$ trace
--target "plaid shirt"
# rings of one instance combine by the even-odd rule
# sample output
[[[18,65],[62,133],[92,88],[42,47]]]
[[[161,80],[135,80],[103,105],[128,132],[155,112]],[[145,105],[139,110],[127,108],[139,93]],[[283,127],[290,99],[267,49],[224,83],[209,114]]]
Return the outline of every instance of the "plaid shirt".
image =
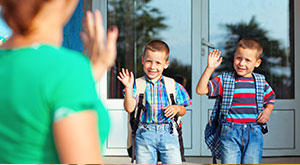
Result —
[[[167,93],[165,88],[164,77],[162,76],[157,82],[153,82],[146,77],[146,86],[145,93],[146,101],[145,105],[146,113],[143,113],[141,117],[141,123],[145,123],[166,124],[171,122],[171,118],[169,117],[165,117],[164,114],[164,107],[165,109],[169,105]],[[175,100],[177,103],[177,105],[182,105],[186,107],[192,104],[189,96],[184,87],[180,84],[176,82],[175,81],[175,86],[176,96]],[[133,96],[136,100],[137,98],[136,87],[134,83],[133,92]]]

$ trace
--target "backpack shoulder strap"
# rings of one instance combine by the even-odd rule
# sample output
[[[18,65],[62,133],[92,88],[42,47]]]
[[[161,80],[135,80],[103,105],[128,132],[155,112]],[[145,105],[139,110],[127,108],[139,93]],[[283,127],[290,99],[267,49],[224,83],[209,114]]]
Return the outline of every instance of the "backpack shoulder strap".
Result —
[[[223,89],[222,104],[220,112],[220,119],[226,119],[226,118],[228,114],[229,109],[230,109],[233,98],[234,90],[234,83],[235,79],[234,74],[235,76],[234,72],[225,72],[222,74],[223,78]]]
[[[145,99],[146,101],[145,97],[146,81],[145,76],[143,76],[136,79],[136,92],[139,98],[140,94],[143,94],[144,95],[142,104],[145,105]]]
[[[172,102],[172,100],[174,100],[176,104],[176,95],[175,80],[172,78],[171,78],[164,76],[164,79],[165,87],[168,97],[169,105],[170,105],[174,104]]]
[[[262,75],[257,73],[253,73],[255,81],[256,95],[257,105],[258,109],[258,113],[261,113],[259,112],[263,111],[263,99],[264,91],[265,81],[265,77]]]
[[[169,105],[173,105],[177,104],[176,101],[176,88],[175,84],[176,84],[175,80],[173,78],[165,77],[164,75],[164,80],[166,92],[168,96]],[[184,155],[184,147],[182,135],[182,127],[180,126],[180,122],[181,116],[179,116],[175,115],[174,120],[176,129],[178,133],[178,139],[180,147],[181,159],[184,163],[186,161]]]

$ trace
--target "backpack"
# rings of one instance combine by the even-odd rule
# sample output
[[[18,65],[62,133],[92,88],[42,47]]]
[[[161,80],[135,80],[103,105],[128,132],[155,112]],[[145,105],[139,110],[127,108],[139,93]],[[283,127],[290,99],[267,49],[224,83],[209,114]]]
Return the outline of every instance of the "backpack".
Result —
[[[209,120],[207,124],[206,123],[205,134],[205,142],[211,151],[213,159],[213,164],[217,164],[216,159],[220,159],[221,153],[220,145],[221,145],[220,139],[219,139],[223,121],[225,121],[226,118],[232,102],[234,90],[234,72],[226,72],[222,74],[223,80],[223,97],[218,96],[216,99],[214,107]],[[262,74],[253,73],[254,78],[255,82],[256,96],[258,110],[258,114],[259,113],[264,109],[263,104],[264,86],[265,82],[265,78]],[[266,124],[261,124],[261,126],[263,134],[267,133],[268,132]]]
[[[145,104],[146,100],[144,96],[146,87],[146,81],[144,75],[143,77],[137,78],[136,81],[136,92],[138,95],[138,104],[137,104],[135,109],[132,113],[128,114],[128,130],[127,147],[127,151],[130,158],[131,156],[131,163],[133,163],[135,159],[135,137],[139,122],[140,122],[140,117],[143,112],[147,112],[145,110]],[[176,104],[175,100],[176,96],[175,84],[175,80],[171,78],[167,77],[164,76],[164,79],[166,91],[168,96],[168,100],[171,106]],[[182,136],[182,128],[180,119],[181,117],[176,116],[175,115],[174,120],[176,124],[176,128],[178,133],[178,138],[180,146],[181,158],[183,162],[186,161],[184,157],[184,148]]]

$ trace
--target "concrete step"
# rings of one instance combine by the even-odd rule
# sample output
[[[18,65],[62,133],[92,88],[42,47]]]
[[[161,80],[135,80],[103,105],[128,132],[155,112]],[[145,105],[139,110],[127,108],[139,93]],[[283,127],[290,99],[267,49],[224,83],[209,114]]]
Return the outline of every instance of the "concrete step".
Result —
[[[262,162],[262,164],[300,164],[300,156],[298,157],[263,157]],[[104,163],[107,164],[130,164],[131,159],[128,157],[119,157],[107,156],[109,157],[104,157]],[[210,157],[186,157],[186,159],[187,161],[182,164],[211,164],[212,162],[212,158]],[[219,160],[218,163],[220,163]]]

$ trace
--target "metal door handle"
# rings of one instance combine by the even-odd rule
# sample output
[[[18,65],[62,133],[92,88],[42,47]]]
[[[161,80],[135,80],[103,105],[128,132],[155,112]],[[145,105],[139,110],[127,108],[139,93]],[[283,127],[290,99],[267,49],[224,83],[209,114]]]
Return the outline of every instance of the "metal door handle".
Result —
[[[207,41],[203,38],[202,39],[202,45],[206,46],[210,48],[215,49],[215,48],[214,44],[211,43]]]

